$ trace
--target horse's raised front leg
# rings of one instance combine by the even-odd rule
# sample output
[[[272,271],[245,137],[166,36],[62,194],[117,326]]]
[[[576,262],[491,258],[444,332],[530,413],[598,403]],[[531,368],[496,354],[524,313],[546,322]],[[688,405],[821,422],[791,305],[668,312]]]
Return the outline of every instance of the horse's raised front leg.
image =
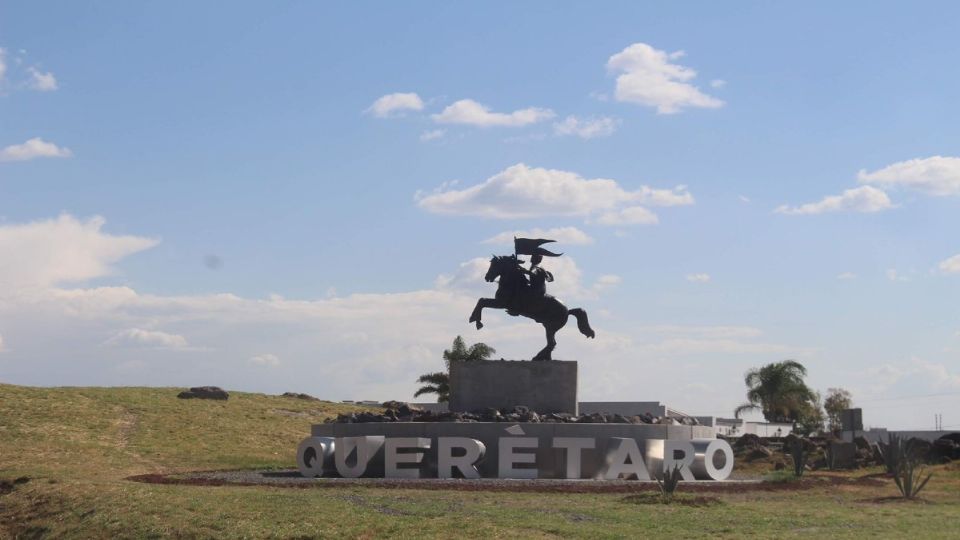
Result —
[[[483,308],[501,308],[503,307],[496,298],[480,298],[471,314],[468,322],[474,322],[478,330],[484,326],[481,321],[482,311]]]

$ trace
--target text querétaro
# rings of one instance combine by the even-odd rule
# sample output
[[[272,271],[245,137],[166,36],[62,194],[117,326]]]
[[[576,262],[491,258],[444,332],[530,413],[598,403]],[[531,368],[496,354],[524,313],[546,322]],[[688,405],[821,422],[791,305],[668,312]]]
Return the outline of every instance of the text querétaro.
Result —
[[[598,438],[580,437],[561,437],[545,438],[549,445],[542,445],[539,437],[497,437],[495,455],[488,456],[486,443],[469,437],[390,437],[378,436],[326,437],[313,436],[303,440],[298,447],[297,464],[302,475],[307,477],[338,476],[346,478],[479,478],[526,479],[549,478],[574,479],[590,478],[608,480],[625,479],[650,480],[680,465],[683,480],[725,480],[733,470],[734,458],[732,447],[723,439],[637,439],[614,437],[606,438],[603,452],[598,451]],[[492,457],[496,464],[487,463]]]

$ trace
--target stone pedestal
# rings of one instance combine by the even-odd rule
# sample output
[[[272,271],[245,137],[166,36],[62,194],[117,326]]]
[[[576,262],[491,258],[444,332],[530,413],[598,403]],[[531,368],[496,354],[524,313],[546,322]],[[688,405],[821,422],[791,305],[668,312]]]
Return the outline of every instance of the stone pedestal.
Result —
[[[539,413],[562,413],[577,414],[578,398],[577,361],[550,361],[488,361],[452,362],[450,368],[450,392],[449,409],[457,413],[488,408],[510,408],[523,405]]]

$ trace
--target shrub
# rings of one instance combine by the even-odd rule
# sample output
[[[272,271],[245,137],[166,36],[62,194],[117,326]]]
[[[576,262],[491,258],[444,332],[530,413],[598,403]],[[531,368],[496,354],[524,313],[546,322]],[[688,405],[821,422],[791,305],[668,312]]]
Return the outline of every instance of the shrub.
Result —
[[[658,478],[656,479],[660,492],[661,499],[668,503],[671,500],[682,478],[681,471],[683,465],[677,465],[671,470],[665,471],[664,474],[663,480]]]

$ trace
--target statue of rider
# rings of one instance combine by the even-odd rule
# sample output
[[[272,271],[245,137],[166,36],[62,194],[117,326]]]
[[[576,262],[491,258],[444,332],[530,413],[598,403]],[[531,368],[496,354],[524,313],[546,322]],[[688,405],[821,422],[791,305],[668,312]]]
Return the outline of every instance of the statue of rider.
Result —
[[[539,266],[544,256],[553,257],[560,257],[563,253],[554,253],[542,247],[542,244],[553,242],[554,240],[518,238],[514,237],[515,255],[531,255],[530,270],[525,269],[521,265],[519,269],[529,278],[529,286],[519,291],[519,296],[515,299],[517,304],[528,303],[535,304],[540,302],[546,296],[546,283],[554,281],[553,274]]]
[[[546,296],[546,283],[555,281],[552,273],[539,266],[543,258],[541,254],[535,254],[531,256],[530,270],[522,269],[525,274],[529,276],[530,292],[534,299],[539,299]]]

